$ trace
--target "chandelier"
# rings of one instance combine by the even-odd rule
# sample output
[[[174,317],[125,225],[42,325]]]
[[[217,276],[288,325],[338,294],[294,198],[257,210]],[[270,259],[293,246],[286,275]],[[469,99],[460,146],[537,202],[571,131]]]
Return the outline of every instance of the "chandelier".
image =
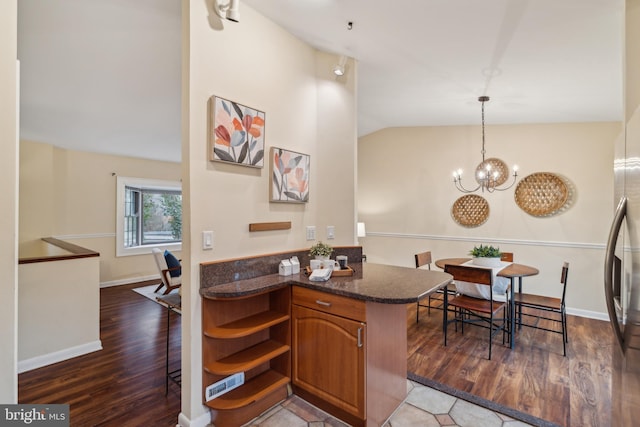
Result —
[[[465,188],[462,183],[462,169],[453,172],[454,183],[457,189],[464,193],[472,193],[480,190],[490,192],[507,190],[513,186],[517,179],[517,164],[513,168],[513,182],[509,185],[505,187],[499,187],[507,181],[509,173],[509,169],[505,162],[497,158],[491,158],[485,159],[485,130],[484,103],[491,99],[487,96],[481,96],[477,99],[482,103],[482,162],[476,167],[475,178],[478,185],[472,189]]]

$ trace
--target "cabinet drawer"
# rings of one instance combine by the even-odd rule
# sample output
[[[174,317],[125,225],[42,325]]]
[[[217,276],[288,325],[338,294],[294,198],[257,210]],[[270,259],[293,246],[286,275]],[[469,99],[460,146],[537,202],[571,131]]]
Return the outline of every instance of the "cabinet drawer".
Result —
[[[314,290],[297,286],[293,286],[293,303],[299,305],[339,316],[364,322],[366,322],[366,305],[365,301],[350,298],[342,296]]]

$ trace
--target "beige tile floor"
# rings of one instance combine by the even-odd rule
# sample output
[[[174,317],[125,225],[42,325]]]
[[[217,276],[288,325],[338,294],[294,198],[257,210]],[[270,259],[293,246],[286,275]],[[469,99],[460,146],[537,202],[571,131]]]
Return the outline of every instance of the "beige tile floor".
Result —
[[[449,426],[472,427],[522,427],[531,425],[509,417],[412,381],[407,381],[408,394],[406,399],[383,427],[407,427],[419,426],[432,427]],[[295,427],[346,427],[344,423],[320,410],[295,395],[246,425],[248,427],[274,427],[278,426]]]

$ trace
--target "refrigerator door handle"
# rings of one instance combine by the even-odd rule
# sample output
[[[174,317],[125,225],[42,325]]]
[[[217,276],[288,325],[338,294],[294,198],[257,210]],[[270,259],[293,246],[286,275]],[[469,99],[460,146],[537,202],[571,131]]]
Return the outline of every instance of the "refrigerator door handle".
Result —
[[[621,348],[624,349],[624,338],[617,318],[614,299],[613,282],[615,251],[616,245],[620,230],[626,215],[627,205],[627,197],[622,197],[619,202],[609,234],[605,255],[604,278],[604,284],[607,309],[611,325],[615,333],[615,336]]]

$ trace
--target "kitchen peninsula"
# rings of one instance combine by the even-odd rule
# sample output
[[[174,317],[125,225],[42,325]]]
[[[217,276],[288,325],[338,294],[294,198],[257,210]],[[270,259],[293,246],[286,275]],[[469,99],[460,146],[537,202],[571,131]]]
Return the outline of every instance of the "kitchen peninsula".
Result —
[[[352,425],[361,426],[380,426],[406,397],[407,354],[407,305],[449,284],[452,278],[447,273],[401,267],[361,263],[361,247],[336,248],[336,255],[347,254],[355,274],[344,277],[332,277],[328,282],[311,282],[304,273],[282,276],[277,274],[277,261],[296,254],[301,260],[301,265],[309,265],[306,252],[284,253],[201,264],[201,293],[203,300],[203,401],[211,410],[212,422],[218,427],[243,424],[286,398],[291,392]],[[224,394],[213,395],[208,387],[237,373],[244,373],[244,384]]]

